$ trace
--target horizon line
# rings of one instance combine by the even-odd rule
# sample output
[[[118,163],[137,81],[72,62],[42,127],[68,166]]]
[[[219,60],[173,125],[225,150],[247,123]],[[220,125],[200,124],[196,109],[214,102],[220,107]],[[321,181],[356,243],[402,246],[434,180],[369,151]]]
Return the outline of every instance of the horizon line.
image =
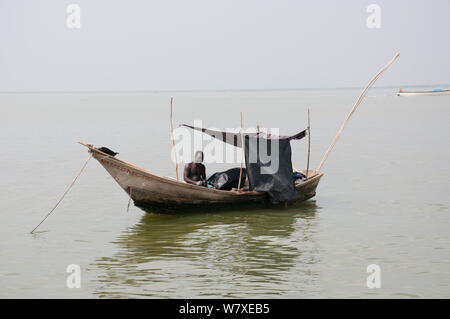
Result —
[[[350,86],[348,87],[320,87],[298,88],[248,88],[236,89],[238,88],[230,89],[175,89],[153,90],[148,89],[136,90],[22,90],[24,91],[16,90],[10,90],[0,91],[0,94],[44,94],[48,93],[71,94],[81,94],[110,93],[122,94],[145,93],[159,94],[164,93],[188,93],[211,92],[251,92],[274,91],[295,91],[318,90],[332,90],[359,89],[364,86]],[[449,84],[426,84],[422,85],[400,85],[374,86],[373,88],[383,89],[384,88],[394,88],[398,89],[408,87],[427,87],[450,86]]]

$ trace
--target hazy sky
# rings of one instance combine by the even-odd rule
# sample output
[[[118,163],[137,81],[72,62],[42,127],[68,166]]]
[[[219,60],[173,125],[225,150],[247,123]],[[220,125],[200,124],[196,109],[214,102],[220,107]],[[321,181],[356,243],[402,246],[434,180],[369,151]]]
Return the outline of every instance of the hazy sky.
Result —
[[[0,0],[0,91],[45,90],[160,90],[348,87],[363,86],[397,52],[401,53],[400,60],[379,80],[378,85],[395,85],[450,84],[450,0],[416,1],[368,1],[220,0],[164,0],[128,1],[96,0],[44,0],[40,1]],[[71,2],[81,6],[81,29],[69,29],[65,23],[69,14],[65,11]],[[377,3],[381,9],[381,29],[367,28],[367,5]]]

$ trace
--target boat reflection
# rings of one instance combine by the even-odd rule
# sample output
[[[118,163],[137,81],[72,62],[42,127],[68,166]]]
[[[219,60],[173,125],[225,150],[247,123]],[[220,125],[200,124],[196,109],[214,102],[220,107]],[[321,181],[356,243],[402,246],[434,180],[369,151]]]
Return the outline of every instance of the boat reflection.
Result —
[[[214,213],[194,213],[183,215],[171,215],[145,214],[139,223],[125,231],[114,243],[118,245],[119,250],[114,256],[99,258],[93,266],[100,273],[96,280],[95,295],[102,297],[134,297],[141,296],[164,297],[243,297],[251,295],[268,296],[279,295],[292,290],[292,285],[301,285],[303,280],[312,281],[316,275],[313,266],[317,261],[317,248],[316,236],[317,222],[316,213],[319,208],[314,201],[307,201],[292,208],[271,210],[237,211]]]

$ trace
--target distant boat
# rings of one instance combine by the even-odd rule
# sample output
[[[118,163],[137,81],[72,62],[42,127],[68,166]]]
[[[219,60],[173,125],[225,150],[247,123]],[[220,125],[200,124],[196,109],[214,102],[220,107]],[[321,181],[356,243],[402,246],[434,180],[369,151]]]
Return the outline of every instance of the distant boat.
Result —
[[[397,94],[397,96],[429,96],[446,95],[450,95],[450,90],[448,89],[444,90],[442,89],[438,89],[419,91],[403,91],[401,88]]]

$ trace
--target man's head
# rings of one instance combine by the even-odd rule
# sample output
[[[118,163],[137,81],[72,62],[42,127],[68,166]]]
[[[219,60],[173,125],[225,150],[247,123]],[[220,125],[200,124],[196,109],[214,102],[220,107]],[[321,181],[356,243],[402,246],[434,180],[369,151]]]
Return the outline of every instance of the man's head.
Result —
[[[197,163],[202,163],[203,161],[204,156],[202,151],[197,151],[195,154],[194,162]]]

